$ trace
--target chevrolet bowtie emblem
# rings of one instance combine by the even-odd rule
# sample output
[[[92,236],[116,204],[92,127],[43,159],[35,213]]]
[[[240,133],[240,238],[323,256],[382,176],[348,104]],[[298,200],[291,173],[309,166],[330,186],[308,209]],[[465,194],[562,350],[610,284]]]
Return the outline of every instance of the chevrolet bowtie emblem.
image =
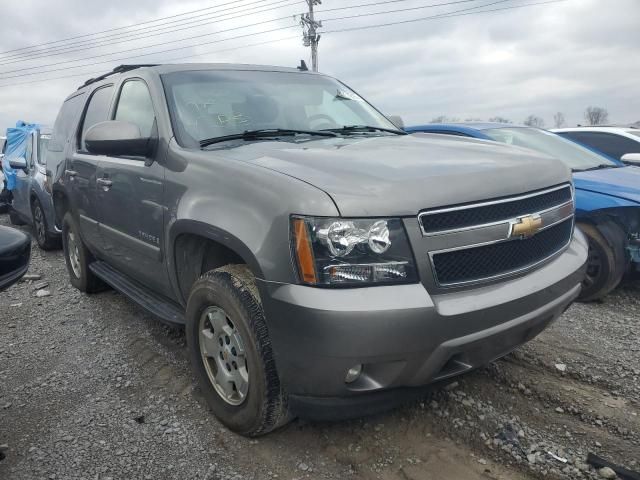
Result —
[[[540,215],[534,214],[536,215],[529,215],[520,217],[513,221],[511,223],[509,238],[519,237],[520,238],[529,238],[536,234],[541,228],[543,223]]]

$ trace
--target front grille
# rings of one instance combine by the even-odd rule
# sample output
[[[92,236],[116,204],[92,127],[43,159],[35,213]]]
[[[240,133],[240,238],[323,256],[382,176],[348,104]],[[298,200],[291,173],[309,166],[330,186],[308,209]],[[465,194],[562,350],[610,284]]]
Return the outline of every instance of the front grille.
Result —
[[[434,254],[432,260],[437,281],[441,285],[457,284],[489,279],[531,267],[558,252],[569,243],[573,228],[573,219],[571,218],[544,230],[530,238],[522,240],[513,240],[476,247]]]
[[[455,207],[446,211],[423,212],[420,216],[423,233],[427,234],[458,229],[491,223],[545,210],[566,203],[572,199],[571,187],[567,185],[558,189],[542,192],[538,194],[530,194],[523,197],[516,197],[512,199],[494,200],[485,205]]]

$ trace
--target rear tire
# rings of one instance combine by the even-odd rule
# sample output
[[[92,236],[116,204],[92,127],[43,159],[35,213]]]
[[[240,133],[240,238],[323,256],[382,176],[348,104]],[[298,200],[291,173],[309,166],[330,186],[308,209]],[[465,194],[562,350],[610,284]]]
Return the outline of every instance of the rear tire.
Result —
[[[95,260],[82,241],[77,224],[71,213],[69,212],[64,216],[62,228],[62,239],[65,261],[69,274],[70,280],[73,286],[79,290],[86,293],[94,293],[105,289],[104,283],[97,277],[93,274],[89,268],[89,264]]]
[[[625,235],[621,228],[612,222],[606,222],[606,228],[600,229],[589,223],[579,223],[578,226],[588,239],[589,247],[587,270],[582,286],[582,292],[577,300],[585,302],[601,299],[617,287],[625,273],[628,263],[625,250]],[[602,232],[608,232],[606,238]]]
[[[231,430],[243,435],[253,437],[263,435],[287,423],[290,419],[287,407],[286,396],[280,384],[264,314],[253,276],[245,265],[228,265],[206,273],[194,283],[189,297],[186,315],[186,336],[192,365],[206,401],[216,417]]]
[[[51,250],[60,248],[60,237],[56,235],[52,235],[49,231],[45,215],[39,200],[35,197],[31,205],[32,213],[34,234],[39,247],[43,250]]]

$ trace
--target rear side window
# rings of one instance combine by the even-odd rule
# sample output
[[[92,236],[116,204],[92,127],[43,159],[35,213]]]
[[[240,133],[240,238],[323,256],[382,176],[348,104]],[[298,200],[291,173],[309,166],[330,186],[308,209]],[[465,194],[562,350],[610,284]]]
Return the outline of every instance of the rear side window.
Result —
[[[81,151],[86,151],[85,142],[85,135],[89,128],[98,123],[108,120],[109,113],[113,91],[113,84],[99,89],[94,92],[91,97],[84,116],[81,133],[80,145]]]
[[[145,83],[140,80],[130,80],[123,84],[120,95],[115,116],[115,120],[130,122],[138,126],[143,137],[150,137],[155,120],[155,113],[149,91]]]
[[[42,134],[39,137],[39,142],[37,152],[37,163],[41,165],[46,165],[46,154],[50,140],[52,135]]]
[[[584,144],[594,149],[598,150],[615,159],[619,159],[624,155],[628,153],[640,153],[640,142],[618,135],[612,133],[598,132],[562,132],[562,134],[574,140]]]
[[[54,125],[52,139],[53,141],[51,147],[55,147],[56,150],[63,148],[73,131],[79,110],[83,104],[84,94],[80,94],[68,99],[64,102],[56,119]]]
[[[34,165],[33,158],[33,134],[30,134],[27,139],[26,143],[25,154],[25,158],[27,165],[30,170],[33,169]]]

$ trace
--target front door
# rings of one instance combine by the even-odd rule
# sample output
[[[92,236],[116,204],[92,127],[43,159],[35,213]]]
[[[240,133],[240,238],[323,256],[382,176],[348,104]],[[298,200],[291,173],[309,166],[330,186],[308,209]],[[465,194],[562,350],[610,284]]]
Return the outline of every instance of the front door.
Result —
[[[98,230],[98,218],[97,177],[99,162],[103,157],[89,153],[85,146],[85,134],[89,128],[99,122],[106,121],[109,117],[114,89],[113,85],[107,85],[97,89],[93,92],[85,109],[78,134],[77,145],[67,164],[68,168],[65,171],[65,179],[69,187],[69,192],[72,197],[71,204],[75,206],[83,240],[93,252],[102,250],[102,244]]]
[[[117,269],[159,292],[168,293],[168,276],[163,262],[164,248],[163,228],[164,222],[163,190],[164,186],[164,167],[152,158],[120,157],[102,157],[98,174],[99,228],[104,246],[105,256]],[[112,116],[114,120],[131,122],[139,126],[143,138],[156,135],[156,115],[147,84],[139,79],[130,79],[122,84]]]

